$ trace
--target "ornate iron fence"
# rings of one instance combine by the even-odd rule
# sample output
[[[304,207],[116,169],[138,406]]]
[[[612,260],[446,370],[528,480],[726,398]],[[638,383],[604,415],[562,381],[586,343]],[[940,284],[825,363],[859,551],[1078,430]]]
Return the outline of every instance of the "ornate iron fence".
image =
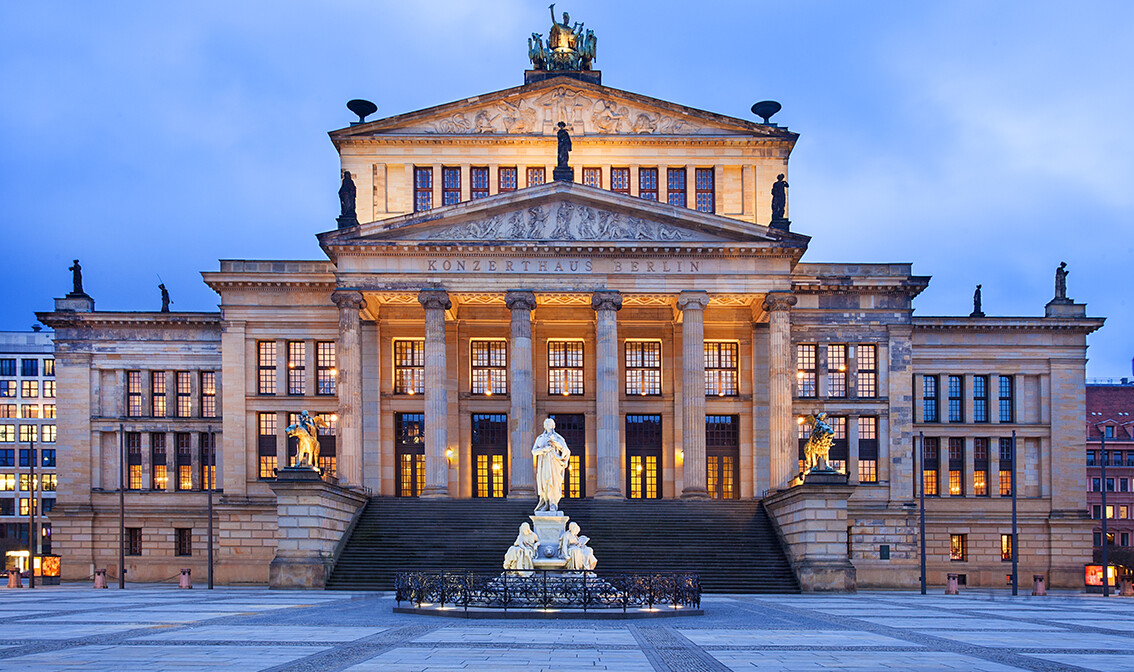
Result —
[[[467,609],[473,607],[507,610],[511,608],[578,609],[585,611],[592,609],[667,608],[699,608],[702,593],[699,575],[690,573],[635,573],[579,571],[534,570],[530,571],[480,572],[420,571],[395,573],[396,599],[399,605],[404,601],[419,607],[429,605]]]

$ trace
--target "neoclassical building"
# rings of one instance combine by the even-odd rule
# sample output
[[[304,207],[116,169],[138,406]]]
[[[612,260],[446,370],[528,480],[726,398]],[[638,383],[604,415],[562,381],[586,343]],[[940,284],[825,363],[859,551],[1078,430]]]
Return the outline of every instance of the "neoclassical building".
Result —
[[[551,415],[574,451],[564,487],[568,499],[765,499],[800,575],[809,558],[848,568],[860,587],[913,586],[918,582],[918,487],[926,480],[929,581],[957,571],[971,584],[1003,586],[1011,553],[1010,494],[1018,489],[1020,574],[1045,573],[1054,586],[1079,587],[1092,547],[1085,500],[1084,385],[1087,334],[1103,325],[1079,304],[1054,301],[1042,317],[914,317],[914,301],[931,280],[906,265],[803,261],[815,223],[772,220],[772,186],[787,169],[797,134],[777,125],[733,118],[603,86],[599,73],[537,73],[522,86],[335,130],[329,135],[355,187],[355,223],[348,215],[318,237],[326,260],[224,260],[203,279],[220,297],[219,313],[96,312],[92,302],[62,299],[39,319],[54,328],[60,387],[58,504],[49,516],[66,577],[81,578],[97,566],[117,569],[119,472],[125,472],[129,577],[157,581],[204,562],[205,494],[213,468],[217,485],[217,573],[222,582],[267,582],[273,559],[292,551],[317,518],[283,513],[275,473],[295,458],[285,430],[304,409],[325,419],[321,463],[344,512],[320,542],[333,549],[367,497],[474,498],[533,497],[531,447],[543,418]],[[816,511],[782,504],[797,490],[809,415],[827,412],[836,437],[831,459],[848,483]],[[553,180],[560,121],[572,137],[571,180]],[[216,466],[207,464],[210,436],[216,445]]]

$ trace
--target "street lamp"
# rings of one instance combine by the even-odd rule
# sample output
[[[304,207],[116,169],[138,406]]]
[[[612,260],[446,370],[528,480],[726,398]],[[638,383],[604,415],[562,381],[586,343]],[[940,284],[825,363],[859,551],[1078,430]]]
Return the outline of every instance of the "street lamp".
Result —
[[[1107,463],[1106,452],[1106,435],[1105,428],[1100,424],[1096,424],[1096,428],[1100,433],[1100,455],[1101,475],[1100,479],[1101,503],[1100,516],[1102,520],[1101,535],[1102,587],[1103,597],[1109,597],[1109,574],[1107,526],[1107,504],[1106,495],[1107,491],[1106,470]]]

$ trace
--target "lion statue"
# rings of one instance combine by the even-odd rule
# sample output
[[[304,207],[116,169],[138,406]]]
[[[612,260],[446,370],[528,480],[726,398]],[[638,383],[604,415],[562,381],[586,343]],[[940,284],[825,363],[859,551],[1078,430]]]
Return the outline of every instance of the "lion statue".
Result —
[[[827,413],[822,412],[815,415],[810,415],[805,418],[804,422],[811,425],[812,429],[804,451],[805,459],[804,471],[832,471],[827,461],[833,442],[834,432],[831,426],[826,423]]]

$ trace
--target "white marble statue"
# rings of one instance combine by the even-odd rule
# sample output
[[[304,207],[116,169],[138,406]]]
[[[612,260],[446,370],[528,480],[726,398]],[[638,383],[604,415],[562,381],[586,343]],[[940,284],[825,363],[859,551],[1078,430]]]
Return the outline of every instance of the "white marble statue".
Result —
[[[532,570],[539,542],[539,538],[532,530],[528,523],[522,523],[519,529],[519,533],[514,543],[507,551],[504,560],[503,566],[505,570]]]
[[[564,474],[569,462],[571,453],[564,438],[554,431],[555,424],[553,419],[547,418],[544,422],[544,431],[535,441],[532,451],[535,461],[535,479],[539,501],[534,512],[549,511],[558,511],[558,504],[562,496]]]
[[[598,563],[591,548],[587,546],[589,538],[585,536],[579,535],[580,528],[577,523],[572,522],[560,538],[560,553],[567,561],[565,570],[593,570]]]

